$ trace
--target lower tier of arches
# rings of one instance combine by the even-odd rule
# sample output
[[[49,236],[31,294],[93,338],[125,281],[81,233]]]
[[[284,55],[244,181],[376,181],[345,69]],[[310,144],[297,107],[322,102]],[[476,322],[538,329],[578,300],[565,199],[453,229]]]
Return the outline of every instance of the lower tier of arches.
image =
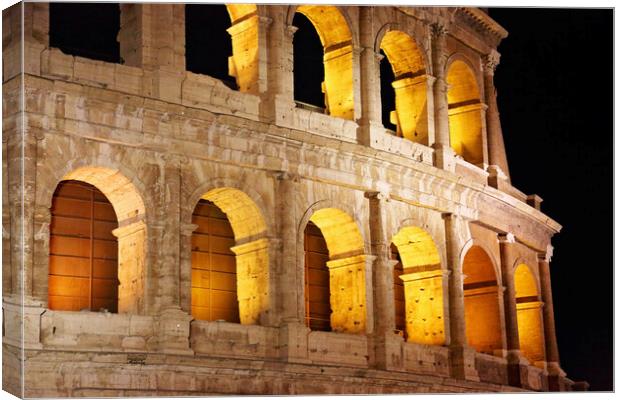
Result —
[[[188,345],[186,349],[163,348],[156,332],[161,321],[153,317],[87,312],[45,311],[38,319],[40,338],[39,343],[25,341],[24,370],[19,369],[19,347],[5,339],[3,346],[4,388],[15,395],[20,393],[18,371],[24,371],[27,397],[186,395],[232,394],[350,394],[444,392],[507,392],[525,389],[530,391],[573,390],[573,382],[565,377],[550,377],[546,370],[532,366],[524,366],[519,372],[523,382],[516,388],[510,381],[511,370],[505,358],[476,353],[472,359],[477,375],[476,379],[462,379],[451,376],[452,353],[449,347],[422,345],[400,341],[389,341],[390,365],[381,366],[372,362],[382,351],[371,336],[330,332],[310,331],[302,322],[275,328],[208,321],[186,320],[180,328],[187,336]],[[11,317],[12,308],[6,303],[7,317]]]

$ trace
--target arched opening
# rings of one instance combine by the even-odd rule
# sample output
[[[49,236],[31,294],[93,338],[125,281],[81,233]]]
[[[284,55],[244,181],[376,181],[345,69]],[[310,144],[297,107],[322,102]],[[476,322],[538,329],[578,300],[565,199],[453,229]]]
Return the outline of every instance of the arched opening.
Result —
[[[258,16],[256,4],[187,4],[185,7],[186,69],[191,72],[208,75],[220,80],[226,85],[232,89],[244,92],[255,92],[258,79]]]
[[[427,95],[426,70],[423,56],[415,42],[409,35],[399,31],[389,31],[384,36],[381,42],[381,53],[386,56],[381,61],[380,71],[381,75],[383,125],[390,129],[395,129],[397,135],[418,143],[428,145]]]
[[[201,197],[193,213],[192,222],[196,227],[192,235],[191,288],[191,312],[196,319],[207,320],[223,320],[245,324],[256,324],[260,322],[271,305],[269,301],[269,243],[266,237],[266,225],[260,210],[248,195],[237,189],[224,187],[210,190]]]
[[[357,333],[365,332],[367,319],[366,298],[366,279],[368,267],[362,238],[356,223],[347,213],[335,208],[324,208],[313,213],[304,230],[305,268],[305,280],[306,317],[307,325],[312,329],[314,325],[319,330],[330,330],[338,332]]]
[[[530,268],[525,264],[519,264],[515,270],[514,275],[516,297],[517,317],[520,348],[523,355],[532,363],[540,362],[545,360],[544,335],[542,317],[542,303],[540,299],[535,277]]]
[[[451,148],[466,161],[472,164],[481,165],[484,161],[482,135],[482,123],[483,113],[477,81],[471,68],[463,61],[457,60],[450,64],[447,74],[448,91],[450,138]]]
[[[229,75],[229,58],[233,55],[232,42],[230,36],[227,31],[232,25],[226,6],[222,4],[185,4],[185,34],[186,42],[185,46],[186,69],[192,72],[207,75],[220,80],[229,87],[236,90],[238,86],[234,76]]]
[[[491,259],[481,246],[472,246],[466,254],[463,262],[464,288],[464,297],[467,343],[479,352],[491,354],[496,350],[502,349],[502,332],[500,310],[499,288],[493,263]]]
[[[393,85],[395,77],[392,67],[384,51],[380,49],[380,55],[384,57],[380,60],[380,85],[381,95],[382,117],[382,122],[384,127],[393,131],[398,135],[399,134],[398,121],[395,109],[396,109],[396,94]]]
[[[323,91],[324,74],[323,55],[323,47],[317,32],[311,22],[302,13],[296,13],[293,20],[293,24],[297,29],[293,38],[293,47],[294,57],[293,61],[294,81],[294,99],[298,106],[308,108],[314,111],[324,112],[325,108],[325,101]]]
[[[334,6],[307,5],[297,7],[293,21],[293,25],[298,28],[293,39],[294,67],[294,98],[300,107],[304,107],[304,103],[315,111],[322,111],[324,106],[325,114],[351,120],[354,116],[353,87],[353,68],[352,37],[347,23],[340,11]],[[317,36],[320,41],[320,45],[316,42]]]
[[[50,46],[60,49],[63,53],[107,62],[121,63],[120,47],[117,37],[120,27],[120,8],[118,3],[71,3],[49,2],[49,38]]]
[[[133,184],[118,171],[99,167],[83,167],[66,174],[58,185],[52,197],[49,245],[48,284],[48,304],[50,309],[75,311],[87,309],[93,311],[105,310],[113,312],[138,314],[144,312],[144,304],[146,241],[145,209],[143,201]]]
[[[112,231],[119,226],[113,207],[105,195],[92,185],[80,181],[66,180],[59,183],[53,196],[51,210],[48,297],[48,305],[51,310],[75,311],[86,310],[95,311],[106,310],[115,314],[118,309],[118,242]]]
[[[441,268],[440,256],[436,246],[431,236],[421,228],[410,226],[401,229],[392,239],[392,253],[397,252],[402,264],[401,272],[395,267],[395,296],[397,313],[399,308],[399,303],[396,298],[397,280],[402,282],[404,299],[406,334],[407,341],[416,343],[441,345],[445,343],[445,336],[444,305],[443,298],[444,274]]]
[[[235,256],[231,249],[234,245],[234,235],[227,217],[219,208],[209,201],[201,199],[196,206],[192,218],[192,223],[198,226],[192,236],[191,304],[191,313],[196,319],[209,321],[218,320],[239,323],[239,306],[237,296],[237,277]]]

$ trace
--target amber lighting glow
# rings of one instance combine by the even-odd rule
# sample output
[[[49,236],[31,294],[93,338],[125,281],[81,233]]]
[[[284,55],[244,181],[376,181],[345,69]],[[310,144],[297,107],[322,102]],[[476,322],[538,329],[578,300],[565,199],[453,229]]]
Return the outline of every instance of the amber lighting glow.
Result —
[[[465,62],[456,59],[450,66],[447,73],[449,113],[450,139],[451,146],[458,155],[462,156],[464,160],[474,164],[481,164],[484,160],[483,152],[482,131],[483,112],[480,98],[481,98],[477,82],[472,70]]]
[[[399,31],[388,31],[381,41],[381,48],[386,55],[394,73],[395,81],[391,84],[394,88],[396,109],[392,114],[393,118],[392,122],[397,126],[397,134],[417,143],[428,144],[427,106],[426,101],[427,92],[426,75],[423,56],[415,42],[409,35]]]
[[[307,17],[316,29],[324,49],[324,59],[325,75],[324,88],[326,109],[329,115],[351,120],[354,118],[353,77],[353,55],[352,36],[347,23],[341,12],[335,6],[311,5],[301,5],[295,10]]]
[[[325,240],[330,259],[325,263],[329,271],[329,286],[331,313],[330,320],[331,330],[338,332],[357,333],[365,333],[367,318],[366,278],[369,268],[367,257],[364,253],[364,243],[356,222],[344,211],[334,208],[327,208],[316,211],[309,220],[318,227]]]
[[[224,214],[226,219],[230,225],[234,238],[229,238],[227,244],[216,252],[222,255],[234,256],[236,283],[231,281],[233,267],[227,264],[224,271],[217,271],[228,275],[221,280],[221,289],[229,292],[236,289],[236,299],[231,295],[222,297],[227,299],[225,305],[221,305],[221,309],[230,310],[238,306],[238,321],[242,324],[256,324],[260,322],[261,316],[269,307],[269,262],[268,241],[265,237],[266,231],[266,224],[259,208],[248,195],[237,189],[224,187],[211,190],[202,196],[202,199],[211,203]],[[196,306],[210,304],[209,299],[204,297],[210,292],[192,289],[192,310],[196,310]],[[204,283],[200,283],[197,275],[192,274],[192,288],[204,287]],[[192,270],[205,269],[197,266],[198,260],[192,256]],[[229,318],[235,317],[233,313],[227,312]],[[224,230],[220,236],[225,236]],[[211,314],[211,318],[217,319]]]
[[[545,358],[542,313],[542,307],[543,303],[540,301],[538,289],[535,278],[530,267],[525,264],[519,264],[515,270],[514,274],[517,308],[517,320],[518,324],[520,348],[523,355],[532,363],[542,362]]]
[[[466,333],[468,344],[480,352],[493,354],[495,350],[502,349],[502,330],[500,314],[499,289],[494,266],[489,256],[481,246],[472,246],[468,251],[463,261],[464,287],[465,318],[466,324]]]
[[[404,282],[405,314],[407,341],[425,344],[445,344],[445,329],[443,291],[444,275],[441,269],[439,253],[431,236],[420,227],[403,227],[393,238],[393,244],[398,250],[402,262],[403,274],[398,278]]]
[[[232,40],[233,55],[229,59],[229,75],[234,76],[241,92],[247,92],[258,94],[258,90],[257,86],[259,78],[259,47],[258,43],[259,29],[257,8],[255,4],[227,4],[226,7],[230,16],[232,25],[228,30]]]

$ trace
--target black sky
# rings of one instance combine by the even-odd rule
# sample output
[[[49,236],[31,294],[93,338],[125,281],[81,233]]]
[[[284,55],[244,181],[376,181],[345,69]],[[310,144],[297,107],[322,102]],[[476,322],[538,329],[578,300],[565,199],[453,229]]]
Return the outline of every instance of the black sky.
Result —
[[[563,225],[562,231],[553,238],[554,252],[551,269],[557,336],[562,366],[572,380],[588,380],[591,390],[613,390],[613,196],[612,192],[613,144],[613,14],[611,10],[577,9],[495,8],[488,13],[510,33],[500,46],[501,60],[495,76],[502,126],[513,185],[528,194],[536,193],[544,199],[542,208],[545,213]]]

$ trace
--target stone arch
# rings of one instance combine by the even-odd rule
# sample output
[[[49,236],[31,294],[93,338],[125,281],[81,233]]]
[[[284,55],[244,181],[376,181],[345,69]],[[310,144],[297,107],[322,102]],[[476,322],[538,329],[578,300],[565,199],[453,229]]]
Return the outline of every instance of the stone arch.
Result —
[[[503,331],[500,305],[502,288],[499,283],[496,267],[492,258],[484,248],[475,244],[467,249],[462,261],[462,265],[465,315],[467,343],[478,351],[491,354],[503,348]]]
[[[447,276],[441,267],[441,258],[435,242],[428,232],[418,226],[404,226],[395,234],[391,241],[398,250],[402,264],[403,275],[397,277],[404,282],[404,293],[406,318],[407,340],[412,342],[435,345],[445,345],[445,319],[444,290]]]
[[[347,18],[346,13],[336,6],[318,5],[289,6],[287,19],[288,25],[292,25],[293,18],[295,13],[303,14],[313,25],[320,39],[323,49],[324,78],[323,89],[325,96],[326,113],[333,116],[351,120],[354,118],[353,54],[354,40],[350,22]]]
[[[266,323],[269,310],[271,306],[271,285],[269,241],[267,235],[267,226],[263,214],[251,197],[241,190],[230,187],[212,187],[199,195],[194,194],[189,197],[192,204],[196,205],[201,200],[205,200],[215,205],[226,217],[234,235],[234,246],[230,246],[229,250],[234,253],[236,290],[239,312],[239,320],[241,324],[251,324]],[[181,287],[183,291],[187,291],[188,286],[192,288],[192,296],[191,303],[200,302],[200,291],[193,289],[194,272],[199,273],[192,268],[192,258],[184,250],[185,257],[182,261]],[[182,233],[185,236],[182,241],[187,248],[191,248],[192,234],[198,225],[189,223]],[[182,296],[182,305],[187,308],[187,296]]]
[[[514,278],[518,328],[519,332],[519,341],[521,352],[532,364],[545,361],[544,336],[542,309],[543,304],[540,300],[540,292],[538,283],[534,271],[526,264],[518,260],[514,272]]]
[[[269,213],[269,209],[262,195],[252,188],[247,185],[242,185],[240,181],[222,177],[210,179],[209,182],[202,184],[195,188],[187,197],[182,207],[182,220],[190,224],[192,214],[196,203],[208,193],[214,190],[227,188],[233,190],[228,193],[237,193],[241,197],[248,208],[252,210],[251,214],[256,216],[254,221],[255,227],[262,227],[264,224],[264,232],[254,229],[254,235],[248,237],[240,234],[239,238],[236,237],[236,244],[241,244],[248,240],[252,240],[253,236],[260,237],[269,237],[273,236],[273,221],[270,223]],[[239,227],[239,232],[244,228]]]
[[[231,37],[233,54],[229,61],[229,74],[235,78],[240,91],[258,94],[259,90],[258,86],[259,76],[259,34],[259,12],[256,4],[243,4],[231,3],[226,5],[231,21],[231,27],[227,30]]]
[[[126,220],[132,215],[137,218],[147,220],[150,215],[149,209],[152,209],[151,199],[147,196],[148,192],[144,184],[133,170],[125,167],[121,161],[117,163],[103,158],[92,160],[85,158],[76,158],[55,166],[43,172],[46,176],[46,181],[55,183],[52,185],[43,185],[37,188],[35,204],[49,208],[52,202],[52,196],[59,181],[71,179],[83,181],[96,187],[114,203],[119,203],[114,208],[120,222]],[[120,198],[124,187],[131,198],[124,201]],[[135,204],[133,209],[127,208]],[[110,187],[110,181],[115,181]],[[111,193],[116,191],[117,195]]]
[[[118,313],[144,313],[146,278],[147,274],[145,261],[148,242],[145,218],[146,210],[143,199],[136,187],[125,175],[118,170],[99,166],[82,166],[63,174],[54,189],[63,181],[80,181],[96,187],[109,201],[114,209],[119,226],[111,232],[118,240]],[[42,192],[42,198],[46,199],[46,203],[51,207],[53,195],[47,201],[47,193],[53,191],[46,187]],[[49,273],[49,263],[45,263],[44,267],[46,280]],[[42,247],[50,249],[49,236],[47,236],[48,242]]]
[[[461,250],[459,258],[461,267],[461,273],[464,262],[465,257],[470,249],[475,246],[481,248],[485,252],[489,259],[493,267],[494,276],[498,284],[498,285],[502,285],[502,279],[501,272],[498,260],[493,256],[493,253],[484,242],[472,237],[464,244]]]
[[[481,93],[478,79],[471,64],[464,58],[458,54],[452,56],[449,60],[446,67],[446,79],[448,86],[448,108],[450,131],[450,143],[455,152],[468,162],[473,164],[480,165],[484,162],[483,131],[484,108],[481,101]]]
[[[390,113],[390,121],[397,126],[397,134],[417,143],[428,144],[427,97],[427,88],[426,61],[423,53],[413,38],[404,32],[397,30],[390,30],[384,33],[379,47],[385,55],[387,60],[392,68],[394,80],[391,84],[394,90],[395,100],[395,110]]]
[[[367,308],[368,304],[367,279],[371,279],[370,270],[373,258],[365,254],[365,244],[357,223],[349,214],[340,208],[330,207],[319,207],[326,202],[318,202],[309,208],[302,219],[299,231],[300,238],[304,237],[307,225],[310,221],[317,226],[326,242],[329,258],[324,264],[329,271],[329,299],[331,310],[330,323],[332,331],[352,333],[364,333],[372,323],[369,317]],[[308,269],[304,266],[304,275]],[[306,265],[305,257],[302,265]]]

